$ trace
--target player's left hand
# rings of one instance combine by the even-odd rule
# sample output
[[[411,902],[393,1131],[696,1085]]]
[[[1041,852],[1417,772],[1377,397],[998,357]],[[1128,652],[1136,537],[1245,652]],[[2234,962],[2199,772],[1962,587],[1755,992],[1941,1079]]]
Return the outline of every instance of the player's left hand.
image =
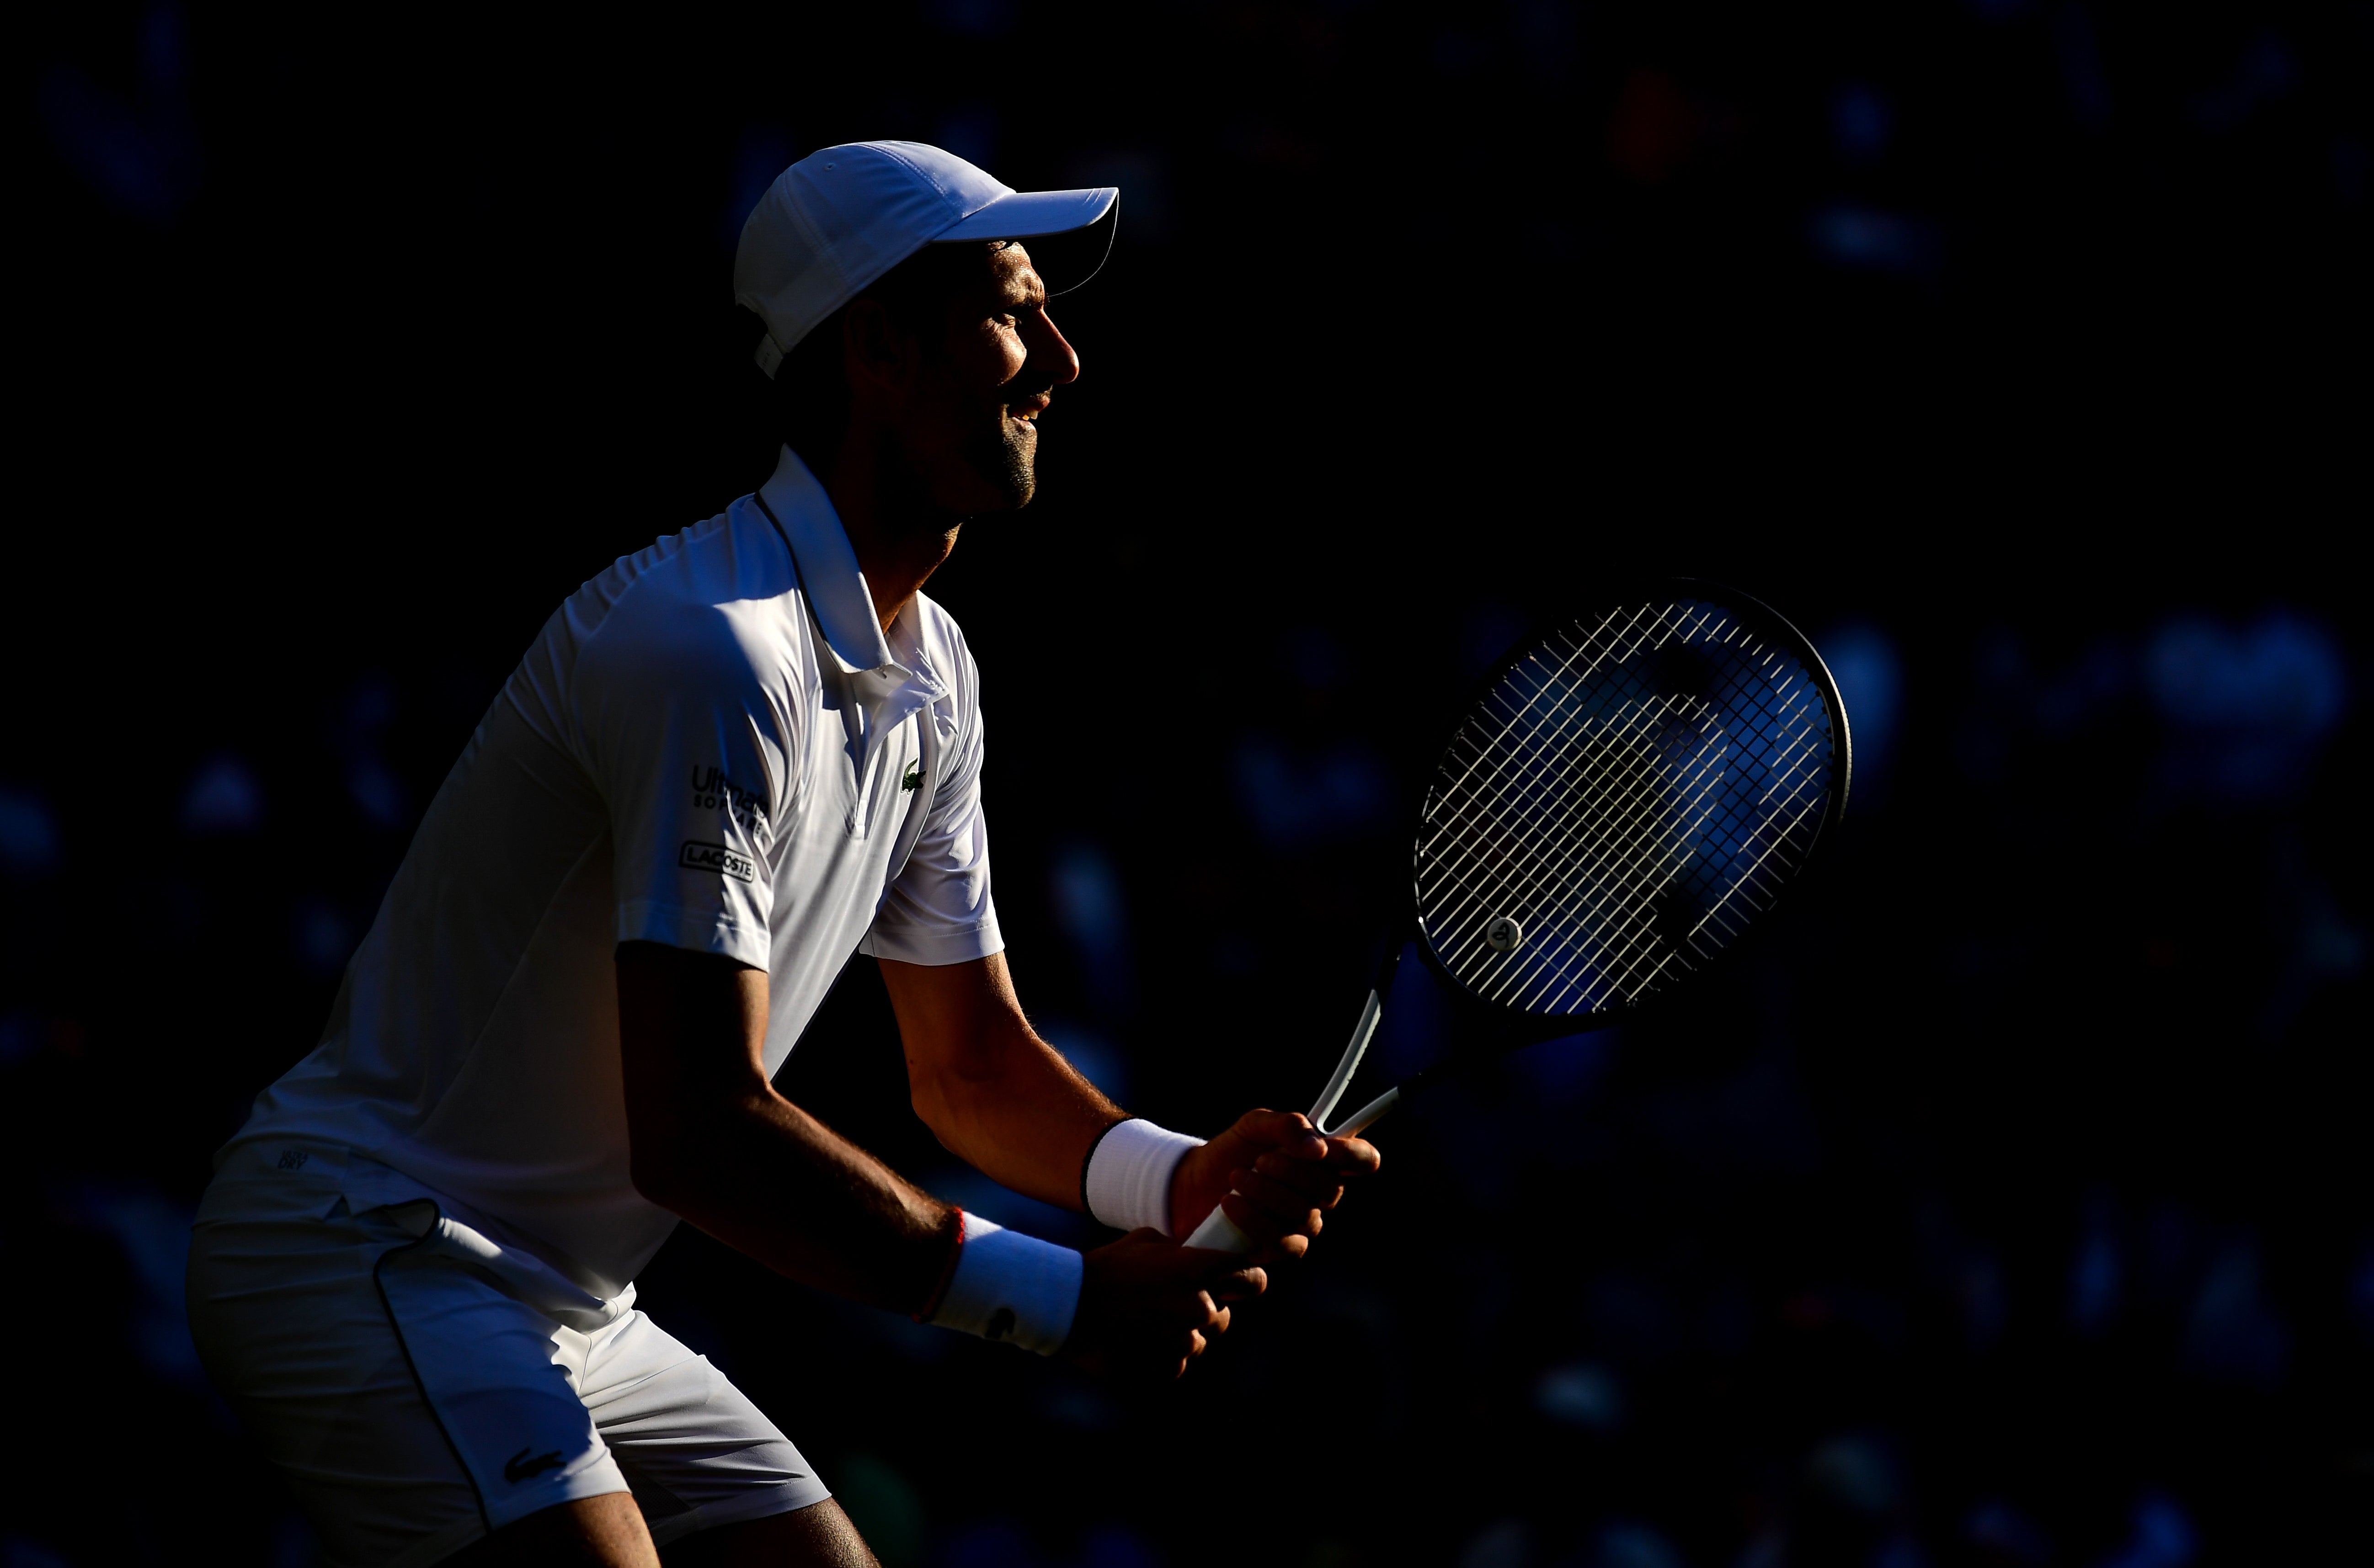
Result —
[[[1187,1235],[1217,1202],[1256,1245],[1250,1260],[1264,1268],[1302,1258],[1323,1226],[1323,1214],[1339,1204],[1349,1188],[1377,1172],[1381,1159],[1374,1147],[1360,1138],[1322,1138],[1303,1114],[1256,1109],[1183,1158],[1173,1178],[1171,1198],[1174,1235]]]

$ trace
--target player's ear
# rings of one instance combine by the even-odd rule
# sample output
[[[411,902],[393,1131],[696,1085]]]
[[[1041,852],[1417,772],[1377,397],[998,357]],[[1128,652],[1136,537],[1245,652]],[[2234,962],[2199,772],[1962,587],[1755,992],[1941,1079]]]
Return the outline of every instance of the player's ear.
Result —
[[[918,345],[876,298],[863,295],[847,305],[842,322],[844,367],[853,393],[869,388],[884,392],[900,392],[912,374],[918,357]]]

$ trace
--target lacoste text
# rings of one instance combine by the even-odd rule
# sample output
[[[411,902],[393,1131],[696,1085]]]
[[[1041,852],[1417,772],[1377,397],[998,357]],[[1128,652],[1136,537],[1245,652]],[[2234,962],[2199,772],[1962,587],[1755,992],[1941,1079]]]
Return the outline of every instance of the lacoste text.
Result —
[[[746,883],[755,882],[756,865],[751,857],[723,846],[698,841],[686,841],[681,848],[679,864],[682,868],[720,873]]]

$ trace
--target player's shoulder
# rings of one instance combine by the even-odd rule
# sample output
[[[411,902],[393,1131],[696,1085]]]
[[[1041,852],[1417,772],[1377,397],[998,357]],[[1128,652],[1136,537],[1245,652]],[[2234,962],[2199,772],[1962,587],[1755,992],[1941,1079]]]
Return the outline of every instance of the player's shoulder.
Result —
[[[564,611],[577,624],[581,676],[681,690],[684,682],[774,685],[787,677],[799,678],[812,662],[794,570],[760,517],[755,529],[739,501],[725,511],[619,559],[574,594]]]
[[[958,623],[945,606],[920,591],[911,603],[915,618],[914,634],[933,672],[969,702],[974,696],[979,684],[979,670]]]
[[[658,539],[640,551],[622,556],[582,587],[576,598],[605,616],[629,608],[645,614],[664,614],[667,608],[688,605],[706,607],[780,599],[795,591],[798,579],[782,545],[746,498],[711,518]]]

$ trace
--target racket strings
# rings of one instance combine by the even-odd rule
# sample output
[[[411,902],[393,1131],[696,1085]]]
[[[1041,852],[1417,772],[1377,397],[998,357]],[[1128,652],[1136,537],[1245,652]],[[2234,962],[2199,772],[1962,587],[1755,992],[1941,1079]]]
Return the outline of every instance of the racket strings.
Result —
[[[1636,937],[1641,925],[1645,925],[1645,920],[1639,916],[1644,916],[1649,911],[1633,911],[1634,918],[1625,923],[1612,932],[1607,932],[1607,935],[1614,935],[1621,940],[1627,940],[1627,937]],[[1697,928],[1693,928],[1693,932],[1690,932],[1690,943],[1702,949],[1702,942],[1698,939],[1707,924],[1707,920],[1699,920]],[[1728,928],[1728,920],[1723,920],[1722,907],[1717,907],[1710,912],[1716,925],[1723,925],[1723,928]],[[1701,828],[1710,814],[1700,812],[1695,814],[1698,818],[1698,823],[1693,823],[1693,828]],[[1632,979],[1627,975],[1616,975],[1620,979]],[[1756,856],[1757,861],[1764,861],[1764,854],[1759,854],[1759,858]],[[1640,954],[1631,954],[1631,958],[1640,958]],[[1672,835],[1657,835],[1657,837],[1672,837]],[[1604,914],[1604,901],[1603,901],[1603,907],[1597,912]],[[1706,616],[1699,616],[1700,623]],[[1667,784],[1672,785],[1672,780],[1666,780]],[[1631,968],[1631,965],[1624,965],[1624,968]],[[1662,969],[1662,963],[1656,967]],[[1627,989],[1633,989],[1633,987],[1627,987]],[[1509,726],[1502,726],[1504,731]]]
[[[1497,885],[1488,879],[1462,878],[1465,898],[1448,912],[1466,914],[1488,885],[1531,912],[1552,876],[1581,871],[1583,885],[1593,889],[1588,911],[1600,940],[1585,942],[1589,958],[1628,982],[1642,953],[1611,954],[1610,942],[1640,947],[1636,940],[1652,907],[1650,902],[1681,866],[1689,840],[1703,824],[1706,813],[1639,811],[1640,802],[1674,799],[1675,770],[1660,754],[1675,750],[1670,735],[1659,735],[1677,717],[1670,704],[1634,708],[1629,721],[1603,731],[1583,769],[1583,783],[1560,821],[1522,809],[1506,826],[1519,837],[1516,848],[1524,876],[1513,876],[1504,864]],[[1534,961],[1510,966],[1491,989],[1492,999],[1521,1006],[1533,1004],[1545,987],[1571,977],[1542,961],[1550,950],[1535,947]],[[1454,962],[1473,956],[1473,933],[1447,954]],[[1561,843],[1571,846],[1562,863],[1550,858]]]
[[[1500,809],[1498,819],[1534,826],[1525,848],[1538,851],[1566,842],[1579,858],[1604,847],[1605,831],[1593,837],[1594,829],[1622,830],[1627,825],[1638,829],[1638,821],[1627,821],[1639,796],[1660,784],[1673,785],[1671,773],[1652,767],[1622,770],[1630,774],[1627,794],[1604,789],[1573,791],[1581,811],[1552,825],[1521,805],[1513,814]],[[1676,717],[1677,702],[1669,698],[1650,704],[1626,703],[1632,719],[1608,734],[1612,743],[1638,737],[1645,727]],[[1477,760],[1498,752],[1503,765],[1494,772],[1493,784],[1505,786],[1512,774],[1509,764],[1522,759],[1510,743],[1515,725],[1509,721],[1488,744],[1477,748]],[[1469,816],[1492,820],[1507,790],[1478,791]],[[1705,730],[1708,713],[1705,705],[1692,702],[1698,730]],[[1667,736],[1662,751],[1675,749]]]
[[[1482,809],[1483,802],[1445,825],[1449,828],[1509,827],[1518,836],[1517,853],[1536,883],[1557,869],[1551,857],[1565,846],[1579,857],[1602,849],[1612,837],[1639,825],[1630,809],[1639,797],[1656,788],[1661,779],[1653,761],[1636,750],[1626,754],[1611,767],[1629,775],[1620,790],[1579,790],[1569,793],[1565,816],[1554,819],[1548,813],[1553,803],[1545,798],[1495,816]],[[1500,887],[1475,862],[1446,861],[1470,898]],[[1600,755],[1624,750],[1614,743],[1628,738],[1618,731]],[[1454,915],[1465,912],[1463,905],[1448,911]]]
[[[1629,993],[1654,977],[1667,955],[1659,958],[1646,976],[1636,972],[1652,957],[1643,935],[1655,913],[1655,900],[1686,863],[1692,840],[1702,834],[1710,813],[1703,809],[1690,813],[1663,812],[1625,822],[1619,813],[1610,830],[1582,841],[1564,866],[1544,866],[1538,846],[1530,843],[1533,875],[1509,885],[1517,904],[1530,910],[1540,904],[1544,883],[1552,872],[1580,872],[1596,891],[1582,912],[1596,930],[1584,931],[1583,952],[1561,965],[1547,962],[1553,950],[1534,947],[1533,961],[1512,967],[1492,989],[1493,999],[1522,1007],[1534,1005],[1546,989],[1571,981],[1575,959],[1588,960]],[[1672,783],[1669,770],[1642,766],[1637,752],[1604,772],[1627,776],[1635,794]],[[1471,956],[1473,942],[1449,954],[1455,961]]]
[[[1510,670],[1453,738],[1431,793],[1416,865],[1421,927],[1444,966],[1478,995],[1528,1011],[1575,1014],[1638,1001],[1677,965],[1689,969],[1735,940],[1749,915],[1767,907],[1811,843],[1828,802],[1836,747],[1828,708],[1807,671],[1713,603],[1682,601],[1629,604],[1561,629]],[[1524,930],[1514,953],[1493,948],[1487,934],[1503,915]]]
[[[1597,927],[1582,933],[1583,953],[1572,954],[1568,965],[1552,967],[1545,956],[1510,966],[1488,992],[1490,1000],[1519,1007],[1530,1006],[1547,987],[1566,981],[1574,960],[1588,956],[1628,994],[1653,977],[1634,973],[1652,955],[1639,937],[1655,912],[1654,900],[1685,863],[1690,841],[1708,819],[1707,810],[1689,811],[1691,797],[1676,797],[1675,774],[1652,752],[1620,743],[1634,737],[1619,730],[1594,752],[1587,775],[1626,774],[1625,794],[1603,802],[1587,802],[1586,812],[1595,808],[1602,832],[1581,838],[1560,862],[1537,853],[1534,876],[1506,890],[1518,904],[1533,907],[1553,875],[1573,876],[1586,893],[1586,911]],[[1722,753],[1692,759],[1700,774],[1719,768]],[[1541,849],[1553,851],[1567,835],[1534,835]],[[1639,810],[1642,796],[1668,802],[1664,812]]]
[[[1525,879],[1509,884],[1472,874],[1463,879],[1464,898],[1447,911],[1453,919],[1469,911],[1478,897],[1497,894],[1530,907],[1551,880],[1581,865],[1591,872],[1583,884],[1594,889],[1592,912],[1613,924],[1615,936],[1632,935],[1619,904],[1652,880],[1661,884],[1677,865],[1676,856],[1698,824],[1680,820],[1678,814],[1650,815],[1638,809],[1643,797],[1672,796],[1676,778],[1657,753],[1672,750],[1670,743],[1651,749],[1622,743],[1640,738],[1651,725],[1678,718],[1670,703],[1639,708],[1635,720],[1604,737],[1607,743],[1592,749],[1584,789],[1573,792],[1568,816],[1557,822],[1517,813]],[[1720,766],[1721,752],[1689,759],[1702,774]],[[1624,776],[1617,788],[1588,786],[1611,773]],[[1514,971],[1510,982],[1527,977]]]
[[[1503,714],[1504,722],[1500,731],[1475,748],[1475,756],[1463,773],[1463,780],[1472,779],[1475,765],[1497,755],[1500,763],[1487,781],[1495,792],[1505,794],[1504,787],[1510,776],[1510,764],[1522,758],[1522,751],[1513,732],[1522,718],[1522,710],[1517,715]],[[1601,815],[1614,817],[1630,802],[1619,798],[1610,798],[1603,802]],[[1550,712],[1540,716],[1534,727],[1535,731],[1557,720],[1558,704],[1554,704]],[[1579,649],[1551,673],[1552,680],[1569,673]],[[1635,707],[1636,717],[1644,720],[1659,717],[1654,710]],[[1477,790],[1476,803],[1487,809],[1493,802],[1485,790]],[[1464,730],[1454,740],[1454,752],[1466,736]],[[1529,733],[1522,741],[1529,744],[1534,737]],[[1570,830],[1577,825],[1569,822],[1562,825]],[[1580,685],[1569,688],[1579,694]],[[1527,814],[1521,809],[1520,818]]]

